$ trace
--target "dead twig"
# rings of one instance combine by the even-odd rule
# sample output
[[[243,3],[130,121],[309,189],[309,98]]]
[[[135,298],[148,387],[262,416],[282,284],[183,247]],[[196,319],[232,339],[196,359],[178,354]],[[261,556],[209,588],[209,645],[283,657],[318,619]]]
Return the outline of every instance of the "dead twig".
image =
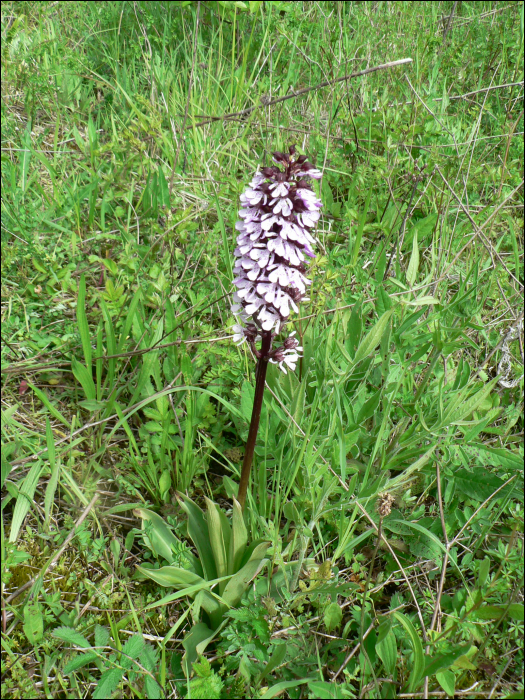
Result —
[[[365,75],[374,72],[413,62],[411,58],[406,58],[383,64],[337,78],[330,81],[325,81],[314,86],[308,87],[292,93],[288,95],[277,98],[264,103],[265,108],[273,105],[331,85]],[[187,129],[206,125],[206,124],[249,114],[260,107],[260,103],[255,106],[236,112],[214,117],[208,117],[203,121],[191,126],[186,127]]]

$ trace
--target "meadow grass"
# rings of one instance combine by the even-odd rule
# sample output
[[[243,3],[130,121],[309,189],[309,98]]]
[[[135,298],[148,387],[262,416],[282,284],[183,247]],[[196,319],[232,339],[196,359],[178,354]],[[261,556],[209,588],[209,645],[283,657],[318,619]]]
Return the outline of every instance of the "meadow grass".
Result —
[[[276,697],[305,698],[465,696],[523,697],[523,4],[471,2],[4,2],[2,15],[2,697]],[[294,143],[324,174],[316,189],[323,202],[310,299],[292,321],[305,352],[294,374],[270,365],[244,520],[249,542],[268,542],[268,560],[239,603],[227,610],[213,640],[195,637],[221,584],[173,592],[141,576],[138,565],[155,569],[165,563],[139,514],[161,514],[175,537],[170,556],[180,568],[193,556],[190,505],[175,498],[179,491],[204,508],[207,496],[231,519],[253,402],[255,362],[248,347],[232,344],[231,283],[239,196],[255,171]]]

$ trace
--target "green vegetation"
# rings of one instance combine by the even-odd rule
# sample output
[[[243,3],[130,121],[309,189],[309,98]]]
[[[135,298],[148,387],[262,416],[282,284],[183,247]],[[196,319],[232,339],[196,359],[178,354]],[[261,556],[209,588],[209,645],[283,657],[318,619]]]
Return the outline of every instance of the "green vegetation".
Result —
[[[523,697],[523,3],[469,2],[3,2],[2,8],[2,697],[13,698],[337,698],[454,697]],[[239,196],[254,172],[294,143],[325,175],[315,186],[324,203],[310,297],[293,323],[305,352],[295,373],[270,366],[244,519],[235,501],[253,400],[255,363],[246,344],[234,346],[229,300]],[[407,57],[411,62],[341,81],[343,76]]]

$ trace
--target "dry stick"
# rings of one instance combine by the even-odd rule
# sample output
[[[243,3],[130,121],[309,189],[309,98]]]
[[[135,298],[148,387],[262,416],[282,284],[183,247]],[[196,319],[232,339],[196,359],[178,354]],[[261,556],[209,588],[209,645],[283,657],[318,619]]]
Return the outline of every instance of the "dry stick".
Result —
[[[446,179],[438,165],[436,168],[444,182],[451,192],[474,228],[475,232],[475,236],[471,239],[467,245],[469,245],[472,240],[479,235],[493,262],[494,262],[493,252],[490,245],[490,241],[487,241],[484,233],[483,234],[483,229],[494,216],[504,203],[486,220],[481,228],[477,225],[460,199]],[[509,276],[522,287],[524,286],[507,267],[498,252],[494,251],[496,256]],[[506,201],[516,193],[523,185],[525,180],[522,181],[505,200]],[[447,268],[446,273],[451,268],[452,262]],[[453,262],[457,259],[458,255],[454,258]],[[465,248],[465,247],[459,252],[461,253]]]
[[[430,626],[431,633],[436,625],[440,608],[440,603],[443,593],[450,551],[454,545],[458,542],[461,535],[475,517],[478,512],[483,509],[488,502],[501,490],[514,480],[517,476],[517,474],[511,477],[503,484],[480,505],[452,540],[449,541],[446,531],[446,526],[443,509],[441,486],[440,476],[439,461],[436,459],[436,473],[438,493],[438,498],[442,528],[445,544],[445,551],[433,614]],[[428,677],[425,677],[425,690],[424,697],[428,697]],[[425,654],[428,655],[430,650],[430,644],[427,644]]]
[[[288,95],[277,98],[267,102],[263,105],[267,107],[294,98],[318,89],[377,71],[394,67],[412,62],[412,58],[405,58],[363,70],[329,81],[325,81],[314,86],[305,88]],[[197,127],[203,126],[209,123],[228,119],[235,117],[246,115],[259,108],[259,104],[254,106],[237,112],[230,113],[217,117],[209,117],[205,120],[194,125],[187,127],[187,129]]]
[[[279,404],[282,409],[304,438],[306,434],[296,421],[285,405],[274,392],[268,384],[266,384],[266,388]],[[341,478],[334,470],[329,463],[323,456],[315,445],[312,444],[313,451],[319,454],[320,459],[327,465],[329,470],[333,476],[337,478],[340,486],[346,491],[348,492],[349,488],[345,482]],[[309,438],[307,442],[311,442]]]
[[[18,589],[7,598],[5,602],[8,604],[25,590],[33,585],[39,577],[43,577],[44,573],[48,572],[55,563],[56,563],[75,535],[80,526],[86,518],[98,499],[100,495],[97,493],[86,507],[75,524],[75,526],[66,538],[62,545],[50,560],[45,568],[29,581]]]
[[[484,362],[480,365],[476,371],[475,376],[484,369],[494,354],[501,348],[505,341],[507,334],[507,332],[497,345],[487,356]],[[524,312],[521,313],[508,330],[510,331],[517,327],[524,318]]]
[[[505,199],[492,213],[479,228],[474,222],[475,232],[473,236],[469,240],[460,250],[455,256],[452,261],[447,267],[443,274],[436,282],[436,283],[444,279],[447,275],[449,271],[464,251],[469,247],[472,242],[492,220],[499,211],[499,210],[503,208],[507,201],[509,201],[523,185],[525,181],[522,181]],[[439,174],[444,178],[437,167]]]
[[[343,663],[336,673],[332,678],[331,681],[334,682],[348,664],[351,659],[357,652],[361,646],[361,642],[359,642],[349,655],[345,659]],[[362,640],[363,642],[374,628],[374,623],[372,623],[367,630],[363,636]]]
[[[256,374],[256,382],[253,407],[251,419],[239,485],[238,495],[237,500],[244,511],[256,439],[259,426],[263,398],[265,386],[265,380],[268,364],[268,354],[271,348],[272,336],[270,331],[263,332],[260,356],[257,363]]]
[[[456,8],[458,4],[458,0],[455,0],[455,1],[450,14],[448,17],[448,21],[443,34],[443,47],[444,47],[450,27],[451,27],[452,20],[454,16]]]
[[[185,131],[189,109],[189,105],[193,83],[193,78],[196,60],[197,36],[199,23],[200,1],[197,4],[193,48],[192,63],[188,87],[188,91],[184,117],[181,132]],[[180,145],[183,139],[182,136],[177,145],[177,150],[172,169],[172,173],[170,181],[169,194],[171,195],[173,187],[175,173],[178,162],[180,151]]]
[[[377,525],[360,503],[356,499],[355,503],[362,512],[363,514],[372,525],[387,547],[390,553],[398,565],[408,587],[415,605],[421,626],[425,643],[427,640],[427,636],[421,609],[407,575],[394,551],[382,532],[379,533]]]
[[[69,440],[88,429],[105,423],[120,416],[116,413],[106,418],[88,423],[78,429],[69,435],[59,440],[55,441],[55,447]],[[11,467],[18,466],[37,459],[38,457],[47,452],[47,447],[29,456],[12,461],[11,463]],[[179,372],[173,381],[164,388],[152,395],[151,399],[153,399],[167,389],[170,389],[181,376],[183,372]],[[142,400],[123,410],[122,414],[124,417],[142,403]]]

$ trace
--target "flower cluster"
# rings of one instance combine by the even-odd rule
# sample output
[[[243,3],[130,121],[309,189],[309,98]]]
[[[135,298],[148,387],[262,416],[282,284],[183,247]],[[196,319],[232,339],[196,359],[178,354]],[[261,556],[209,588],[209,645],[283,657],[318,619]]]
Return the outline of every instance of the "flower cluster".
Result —
[[[239,232],[235,253],[234,284],[236,288],[232,310],[240,322],[234,329],[234,342],[248,341],[253,347],[258,335],[279,333],[292,311],[298,312],[297,304],[305,298],[306,288],[311,283],[306,276],[308,258],[315,258],[312,247],[315,242],[311,232],[319,219],[322,205],[309,184],[310,178],[319,179],[322,174],[302,155],[295,158],[295,148],[291,146],[288,154],[275,152],[273,158],[276,166],[266,167],[256,174],[249,186],[240,197],[242,206],[236,228]],[[284,364],[294,370],[298,357],[298,342],[292,334],[281,348],[273,350],[268,356],[270,361],[278,364],[286,372]]]

